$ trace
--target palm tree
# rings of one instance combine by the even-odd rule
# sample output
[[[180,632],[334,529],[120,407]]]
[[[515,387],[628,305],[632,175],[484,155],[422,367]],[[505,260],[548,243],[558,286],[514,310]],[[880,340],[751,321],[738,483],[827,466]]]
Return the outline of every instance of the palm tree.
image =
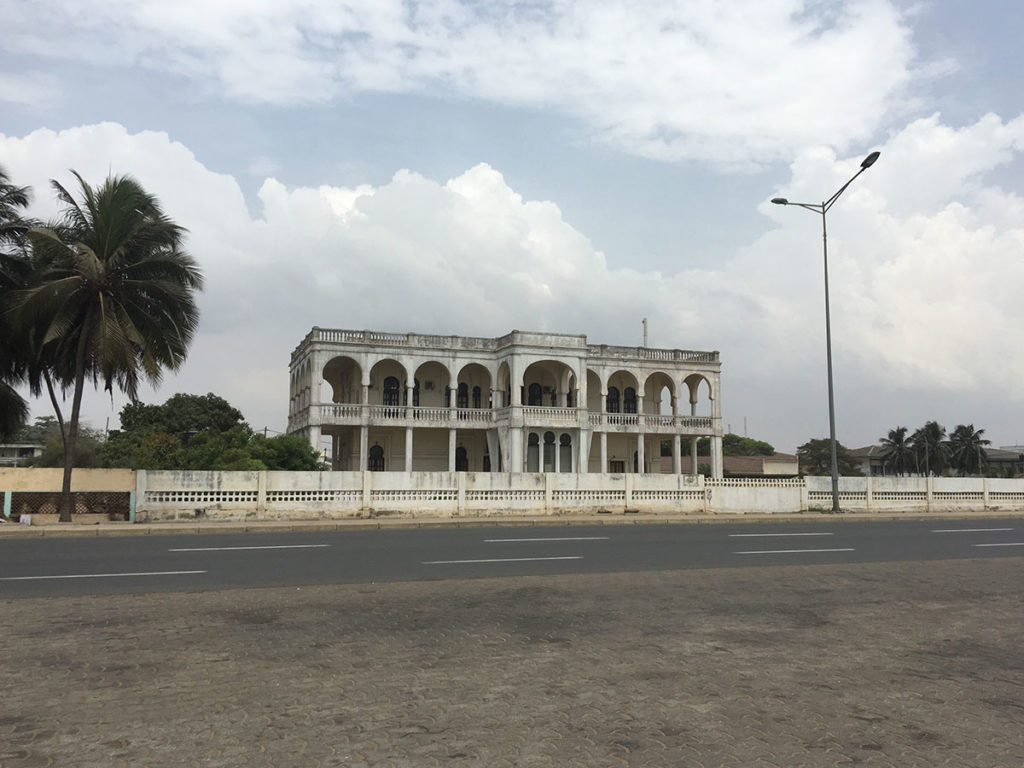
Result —
[[[888,436],[879,440],[883,448],[882,456],[885,470],[890,470],[897,475],[904,475],[909,473],[914,461],[914,455],[911,442],[907,437],[908,428],[900,426],[888,432]]]
[[[949,449],[948,444],[945,439],[947,430],[935,421],[927,421],[924,426],[916,430],[910,438],[910,442],[915,458],[919,472],[925,475],[941,475],[948,465]]]
[[[981,474],[987,462],[987,456],[983,446],[991,444],[989,440],[981,438],[985,429],[975,430],[973,424],[958,425],[950,435],[950,450],[952,466],[956,468],[962,476],[974,474]]]
[[[193,259],[181,249],[185,230],[164,214],[156,198],[146,192],[135,179],[125,176],[110,177],[102,184],[92,188],[74,171],[80,187],[80,203],[58,181],[51,182],[63,207],[63,219],[48,226],[34,228],[27,233],[32,246],[33,282],[21,295],[18,320],[33,333],[37,364],[33,384],[38,389],[40,376],[57,381],[64,391],[72,390],[72,409],[65,434],[64,465],[60,520],[69,523],[72,509],[70,490],[72,464],[79,427],[80,406],[87,377],[112,393],[114,386],[135,401],[141,377],[157,386],[165,368],[175,370],[182,364],[199,320],[194,293],[202,288],[202,276]]]
[[[23,251],[23,238],[31,223],[21,215],[29,202],[29,191],[27,187],[17,187],[10,183],[6,170],[0,167],[0,437],[9,438],[23,425],[28,416],[28,406],[14,387],[23,381],[25,373],[24,364],[13,324],[12,303],[14,292],[23,285],[29,263]]]

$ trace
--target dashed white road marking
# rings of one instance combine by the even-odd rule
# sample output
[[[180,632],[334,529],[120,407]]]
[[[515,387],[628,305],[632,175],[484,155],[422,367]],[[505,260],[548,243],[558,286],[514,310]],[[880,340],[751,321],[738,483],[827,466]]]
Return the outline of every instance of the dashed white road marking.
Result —
[[[833,536],[834,532],[792,532],[788,533],[751,533],[729,534],[730,537],[777,537],[800,536]]]
[[[1005,532],[1015,530],[1011,527],[1006,527],[1002,528],[969,528],[947,529],[933,529],[931,533],[962,533],[985,532]]]
[[[972,546],[979,547],[1005,547],[1020,546],[1024,546],[1024,542],[1007,542],[1003,543],[996,543],[976,544]]]
[[[516,538],[486,539],[482,540],[486,543],[521,542],[539,542],[562,541],[584,541],[609,540],[610,536],[589,536],[587,537],[549,537],[527,538]]]
[[[182,571],[140,572],[118,573],[81,574],[59,575],[22,576],[12,577],[0,577],[0,581],[18,581],[41,580],[97,578],[128,577],[160,576],[167,575],[190,575],[208,573],[204,570],[188,570]]]
[[[741,551],[734,552],[734,554],[780,554],[803,553],[819,553],[842,552],[849,552],[856,551],[852,548],[830,548],[828,549],[799,549],[777,550]]]
[[[329,547],[329,544],[305,544],[303,545],[275,545],[253,546],[215,547],[189,548],[176,548],[168,549],[169,552],[191,552],[216,551],[266,550],[285,549],[320,548]]]
[[[557,560],[581,560],[583,556],[558,556],[556,557],[540,557],[506,558],[476,559],[455,560],[425,561],[421,564],[427,565],[450,564],[500,563],[511,562],[546,561]]]

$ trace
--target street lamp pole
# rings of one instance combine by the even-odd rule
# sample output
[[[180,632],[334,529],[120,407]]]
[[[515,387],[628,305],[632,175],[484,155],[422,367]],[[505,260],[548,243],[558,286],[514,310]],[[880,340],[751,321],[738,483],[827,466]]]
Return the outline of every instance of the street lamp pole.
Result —
[[[831,468],[832,503],[832,513],[840,513],[837,450],[835,420],[831,333],[827,242],[826,214],[839,197],[856,178],[875,163],[881,153],[875,151],[868,155],[862,162],[859,170],[837,191],[829,198],[821,203],[797,203],[781,197],[773,198],[772,203],[782,205],[792,205],[809,210],[821,216],[822,224],[824,276],[825,318],[830,438]]]

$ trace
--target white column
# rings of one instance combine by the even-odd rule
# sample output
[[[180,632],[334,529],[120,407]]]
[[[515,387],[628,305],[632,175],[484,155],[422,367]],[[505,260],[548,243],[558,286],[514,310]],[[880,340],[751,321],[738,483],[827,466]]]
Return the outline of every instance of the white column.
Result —
[[[456,466],[456,428],[449,428],[448,443],[448,472],[455,472]]]
[[[698,455],[698,449],[697,445],[698,437],[697,435],[690,436],[691,446],[691,474],[695,475],[699,474],[697,461]]]
[[[607,440],[607,432],[601,432],[600,435],[601,473],[606,475],[608,472]]]
[[[636,472],[643,475],[645,466],[645,455],[644,434],[640,432],[637,436],[637,463]]]
[[[712,476],[716,478],[723,478],[722,457],[722,438],[716,435],[711,437],[711,452]]]
[[[368,426],[364,424],[360,428],[359,466],[360,471],[367,472],[368,460]]]
[[[406,427],[405,442],[405,472],[412,472],[413,460],[413,427]]]
[[[514,427],[509,429],[508,435],[510,444],[509,455],[506,459],[510,472],[520,473],[524,471],[524,451],[522,430],[518,428]]]
[[[677,475],[681,474],[681,436],[677,433],[673,435],[673,445],[672,449],[673,463],[673,473]]]
[[[560,471],[560,445],[559,436],[556,431],[554,447],[554,472],[557,473]]]
[[[321,428],[319,424],[309,426],[309,438],[311,446],[319,457],[321,454],[320,440],[321,436]]]

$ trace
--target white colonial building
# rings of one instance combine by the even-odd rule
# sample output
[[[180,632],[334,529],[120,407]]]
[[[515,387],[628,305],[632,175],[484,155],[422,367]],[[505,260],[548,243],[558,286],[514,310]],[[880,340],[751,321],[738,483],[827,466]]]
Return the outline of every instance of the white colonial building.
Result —
[[[681,439],[688,438],[692,456],[689,466],[696,465],[697,438],[710,437],[711,475],[722,477],[720,365],[718,352],[588,344],[586,336],[515,331],[498,338],[486,338],[313,328],[291,355],[288,433],[305,435],[318,451],[330,443],[330,462],[334,470],[598,473],[662,473],[669,465],[662,461],[662,446],[670,443],[673,473],[682,472]]]

